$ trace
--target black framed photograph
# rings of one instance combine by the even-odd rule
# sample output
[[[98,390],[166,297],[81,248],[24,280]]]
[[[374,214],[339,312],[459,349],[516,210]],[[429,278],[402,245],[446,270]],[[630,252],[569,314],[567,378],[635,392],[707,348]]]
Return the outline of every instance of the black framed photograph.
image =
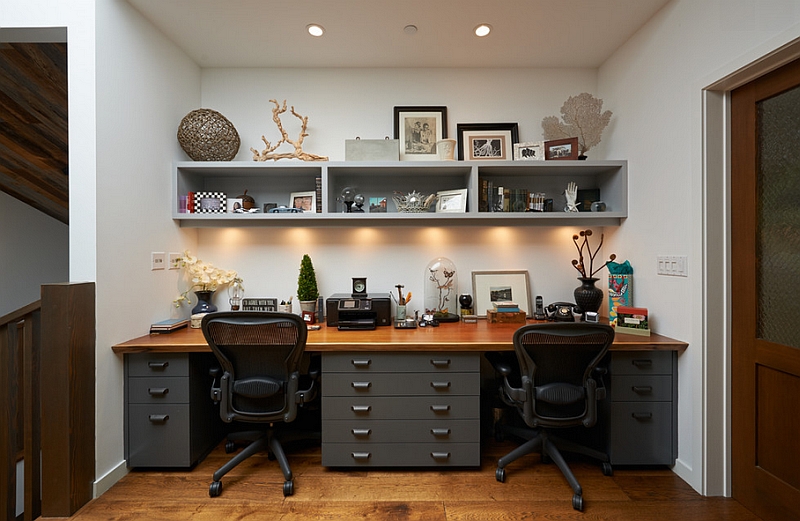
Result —
[[[290,208],[299,208],[305,213],[316,213],[316,191],[305,191],[303,192],[293,192],[290,196]]]
[[[563,139],[546,141],[544,144],[545,150],[545,160],[578,160],[578,138],[576,137]]]
[[[399,140],[400,150],[400,160],[413,161],[438,160],[436,144],[439,140],[447,137],[447,110],[445,106],[394,106],[394,138]]]
[[[529,275],[527,270],[501,270],[497,271],[472,271],[472,285],[474,297],[474,309],[476,315],[486,317],[488,310],[493,308],[493,302],[508,301],[516,303],[530,318],[532,314]]]
[[[226,213],[227,209],[226,194],[222,192],[194,192],[194,213]]]
[[[513,156],[513,150],[514,144],[518,143],[518,123],[466,123],[457,125],[458,155],[458,160],[511,160]]]

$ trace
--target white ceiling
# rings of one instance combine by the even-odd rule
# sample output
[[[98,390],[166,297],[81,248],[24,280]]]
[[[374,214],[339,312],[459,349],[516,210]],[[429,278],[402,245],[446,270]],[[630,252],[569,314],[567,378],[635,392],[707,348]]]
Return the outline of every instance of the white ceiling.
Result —
[[[202,67],[598,67],[670,0],[274,0],[127,0]],[[320,39],[309,36],[304,28],[312,22],[324,26],[327,32]],[[477,38],[472,31],[480,22],[492,25],[493,31],[487,38]],[[417,27],[417,33],[409,36],[403,30],[410,23]]]

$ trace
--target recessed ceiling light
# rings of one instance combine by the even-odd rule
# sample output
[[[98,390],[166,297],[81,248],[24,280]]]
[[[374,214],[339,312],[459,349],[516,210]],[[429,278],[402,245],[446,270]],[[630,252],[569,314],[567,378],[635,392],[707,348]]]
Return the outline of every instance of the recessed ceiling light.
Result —
[[[488,36],[492,29],[491,25],[487,24],[481,24],[476,27],[475,26],[474,33],[479,37],[483,37]]]
[[[311,24],[307,26],[307,30],[310,35],[317,37],[322,36],[324,33],[324,29],[321,25],[315,24]]]
[[[418,28],[414,25],[409,24],[411,25],[406,25],[403,29],[404,34],[412,35],[416,33]]]

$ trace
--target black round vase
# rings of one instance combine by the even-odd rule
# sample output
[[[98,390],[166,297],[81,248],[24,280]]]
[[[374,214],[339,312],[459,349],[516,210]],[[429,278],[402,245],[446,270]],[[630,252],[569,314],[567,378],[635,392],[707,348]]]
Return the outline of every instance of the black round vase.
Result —
[[[585,312],[596,312],[601,308],[603,297],[603,291],[594,285],[600,279],[594,278],[588,278],[578,277],[582,285],[574,290],[574,295],[575,303]]]
[[[204,313],[208,313],[217,311],[217,307],[212,302],[214,291],[196,291],[194,292],[198,299],[198,301],[191,311],[192,314]]]

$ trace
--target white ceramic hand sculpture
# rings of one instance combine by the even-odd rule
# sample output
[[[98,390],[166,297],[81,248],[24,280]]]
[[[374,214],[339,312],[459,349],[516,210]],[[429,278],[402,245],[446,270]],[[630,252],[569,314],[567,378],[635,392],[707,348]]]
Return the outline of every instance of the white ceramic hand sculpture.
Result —
[[[570,182],[565,190],[565,195],[566,205],[564,209],[565,212],[579,212],[576,204],[577,194],[577,186],[575,182]]]

